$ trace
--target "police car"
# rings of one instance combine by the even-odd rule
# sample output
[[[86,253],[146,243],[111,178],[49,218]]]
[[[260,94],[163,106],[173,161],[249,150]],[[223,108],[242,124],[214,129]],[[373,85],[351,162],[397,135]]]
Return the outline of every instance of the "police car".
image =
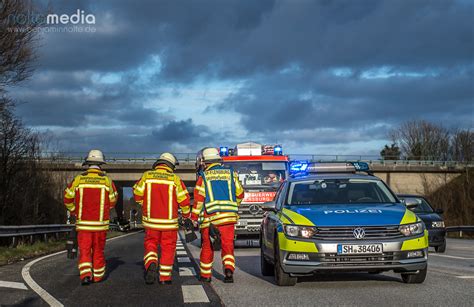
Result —
[[[400,274],[404,283],[423,283],[427,273],[427,263],[428,233],[422,221],[402,203],[383,181],[371,175],[367,164],[362,162],[350,163],[315,163],[295,162],[290,165],[290,169],[294,174],[282,183],[273,201],[265,203],[263,207],[266,213],[261,225],[260,241],[261,255],[261,271],[264,276],[274,275],[277,284],[281,286],[290,286],[295,285],[299,276],[311,275],[321,272],[361,272],[379,273],[383,271],[393,271]]]

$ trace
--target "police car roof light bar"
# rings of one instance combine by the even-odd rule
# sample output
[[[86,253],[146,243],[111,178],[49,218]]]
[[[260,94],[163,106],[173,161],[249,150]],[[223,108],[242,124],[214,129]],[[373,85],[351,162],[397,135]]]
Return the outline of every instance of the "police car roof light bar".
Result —
[[[308,173],[345,173],[366,172],[370,172],[369,165],[365,162],[356,161],[358,162],[319,162],[311,163],[308,167]]]
[[[309,163],[308,161],[291,161],[289,167],[290,177],[296,177],[305,176],[309,174],[336,173],[348,173],[365,172],[370,175],[374,175],[370,170],[368,163],[359,161],[353,162],[313,162]]]

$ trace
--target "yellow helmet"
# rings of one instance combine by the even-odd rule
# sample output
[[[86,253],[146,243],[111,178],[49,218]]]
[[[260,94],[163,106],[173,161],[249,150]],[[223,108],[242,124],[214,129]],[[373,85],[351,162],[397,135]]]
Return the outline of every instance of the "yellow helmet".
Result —
[[[175,156],[171,153],[165,152],[166,153],[162,153],[155,163],[153,164],[153,168],[154,168],[159,164],[165,164],[169,166],[170,168],[175,169],[178,164],[179,166],[179,162]]]
[[[97,165],[106,164],[105,159],[103,153],[99,150],[93,149],[95,150],[90,150],[87,156],[83,165]]]

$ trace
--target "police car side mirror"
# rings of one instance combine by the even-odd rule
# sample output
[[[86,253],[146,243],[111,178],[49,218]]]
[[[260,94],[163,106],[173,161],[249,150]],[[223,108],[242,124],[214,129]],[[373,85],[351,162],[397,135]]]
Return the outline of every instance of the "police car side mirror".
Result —
[[[404,201],[405,204],[408,209],[411,210],[415,209],[419,204],[419,200],[414,198],[405,198]]]
[[[276,212],[276,203],[273,201],[269,201],[271,202],[266,202],[261,205],[262,210],[268,212],[268,211],[272,212]]]

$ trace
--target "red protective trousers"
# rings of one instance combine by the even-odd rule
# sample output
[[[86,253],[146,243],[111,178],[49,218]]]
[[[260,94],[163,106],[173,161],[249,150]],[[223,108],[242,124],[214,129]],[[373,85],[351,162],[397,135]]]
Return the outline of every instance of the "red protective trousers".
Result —
[[[77,237],[79,253],[79,262],[78,266],[81,280],[87,276],[93,277],[94,282],[99,282],[104,278],[106,262],[105,261],[104,251],[106,239],[106,231],[99,231],[95,232],[87,231],[78,231]]]
[[[145,270],[153,263],[158,264],[158,245],[160,245],[161,251],[159,275],[160,282],[161,281],[171,280],[171,275],[174,261],[176,246],[178,231],[176,230],[167,231],[147,229],[145,231],[144,250],[145,248],[144,257]]]
[[[234,247],[234,224],[227,225],[217,226],[221,236],[221,252],[222,262],[225,269],[229,269],[233,272],[235,268]],[[212,276],[212,268],[214,256],[214,252],[212,248],[209,236],[209,227],[201,229],[201,237],[202,245],[200,257],[200,274],[202,277],[209,278]]]

